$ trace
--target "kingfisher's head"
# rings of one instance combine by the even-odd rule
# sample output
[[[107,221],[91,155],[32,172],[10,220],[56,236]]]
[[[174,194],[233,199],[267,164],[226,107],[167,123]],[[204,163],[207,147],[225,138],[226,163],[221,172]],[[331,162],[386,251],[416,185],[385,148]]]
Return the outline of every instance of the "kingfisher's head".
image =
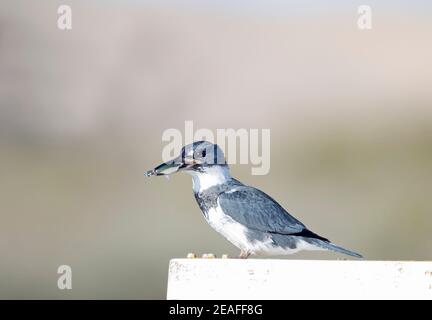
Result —
[[[223,151],[221,149],[218,145],[205,141],[198,141],[183,147],[179,155],[175,158],[161,164],[152,170],[146,172],[146,176],[159,175],[169,175],[181,171],[185,171],[191,173],[197,172],[195,173],[205,172],[211,168],[218,166],[227,167]]]

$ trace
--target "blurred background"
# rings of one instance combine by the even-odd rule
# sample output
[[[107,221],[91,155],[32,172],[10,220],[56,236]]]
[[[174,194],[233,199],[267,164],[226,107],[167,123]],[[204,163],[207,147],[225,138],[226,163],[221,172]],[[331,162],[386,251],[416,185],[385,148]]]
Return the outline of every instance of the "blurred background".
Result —
[[[267,176],[251,176],[249,165],[235,165],[230,168],[234,176],[269,193],[288,210],[316,232],[343,246],[362,253],[367,259],[388,260],[431,260],[432,191],[432,36],[431,3],[426,1],[370,1],[373,29],[361,32],[357,27],[359,2],[351,1],[327,1],[325,5],[310,1],[147,1],[31,1],[2,0],[0,9],[0,298],[165,298],[169,259],[184,256],[189,252],[237,255],[237,250],[206,224],[195,202],[189,176],[177,175],[170,180],[144,177],[142,173],[160,163],[163,149],[162,132],[170,127],[184,131],[184,120],[193,120],[196,128],[271,128],[271,170]],[[73,272],[73,290],[57,289],[57,267],[63,264],[71,265]],[[72,6],[72,31],[62,31],[57,28],[57,9],[62,3]],[[337,259],[343,256],[324,252],[306,252],[287,259]]]

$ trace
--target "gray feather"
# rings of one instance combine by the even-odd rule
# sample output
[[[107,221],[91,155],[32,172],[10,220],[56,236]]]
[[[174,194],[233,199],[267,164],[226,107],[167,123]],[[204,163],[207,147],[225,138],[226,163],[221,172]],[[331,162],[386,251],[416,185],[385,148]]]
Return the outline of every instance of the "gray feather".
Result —
[[[218,201],[225,214],[230,216],[239,223],[251,229],[261,231],[289,235],[299,233],[306,228],[302,223],[292,216],[285,210],[274,200],[269,196],[263,192],[252,187],[244,186],[238,186],[234,191],[224,192],[219,194]]]
[[[355,252],[336,245],[332,243],[323,241],[318,239],[310,238],[304,239],[304,240],[318,247],[325,249],[330,250],[341,253],[358,258],[363,258],[363,256]]]
[[[317,235],[310,231],[299,221],[291,215],[273,199],[263,192],[255,188],[242,185],[235,188],[234,191],[226,191],[219,194],[218,201],[224,212],[236,221],[244,225],[251,230],[273,234],[272,237],[275,244],[290,248],[296,248],[296,238],[300,238],[309,243],[317,247],[341,253],[358,258],[363,258],[360,254],[343,248],[332,243],[328,240]],[[259,235],[254,232],[255,238]]]

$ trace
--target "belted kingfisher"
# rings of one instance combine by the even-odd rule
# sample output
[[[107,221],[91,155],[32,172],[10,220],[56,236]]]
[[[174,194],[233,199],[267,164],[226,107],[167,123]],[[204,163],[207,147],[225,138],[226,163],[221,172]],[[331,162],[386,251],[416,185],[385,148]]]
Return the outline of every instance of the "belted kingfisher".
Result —
[[[303,250],[331,250],[362,259],[361,255],[333,244],[327,239],[312,232],[302,223],[291,215],[272,198],[265,193],[253,187],[247,186],[232,177],[222,151],[219,146],[205,141],[198,141],[183,147],[180,155],[176,158],[160,165],[146,173],[147,176],[158,175],[168,175],[182,170],[192,175],[193,189],[196,200],[207,222],[230,242],[241,250],[239,258],[248,258],[251,254],[258,255],[282,255],[291,254]]]

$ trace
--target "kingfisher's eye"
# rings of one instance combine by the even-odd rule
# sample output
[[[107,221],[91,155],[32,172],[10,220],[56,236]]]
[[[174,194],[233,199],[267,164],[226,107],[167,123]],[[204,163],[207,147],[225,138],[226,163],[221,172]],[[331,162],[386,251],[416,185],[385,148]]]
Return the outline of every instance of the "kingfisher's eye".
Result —
[[[204,157],[206,156],[206,150],[203,150],[201,156]]]

